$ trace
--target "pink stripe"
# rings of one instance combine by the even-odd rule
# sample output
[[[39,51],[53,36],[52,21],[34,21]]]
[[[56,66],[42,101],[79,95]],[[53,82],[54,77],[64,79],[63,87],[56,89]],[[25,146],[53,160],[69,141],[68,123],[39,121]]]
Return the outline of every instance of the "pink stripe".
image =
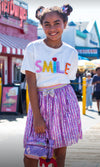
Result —
[[[45,89],[55,89],[63,87],[67,85],[68,84],[58,84],[60,85],[56,85],[48,87],[44,87],[40,88],[42,87],[38,88],[38,90],[43,91]]]
[[[31,155],[24,154],[25,156],[29,158],[36,159],[37,159],[38,161],[39,157]]]

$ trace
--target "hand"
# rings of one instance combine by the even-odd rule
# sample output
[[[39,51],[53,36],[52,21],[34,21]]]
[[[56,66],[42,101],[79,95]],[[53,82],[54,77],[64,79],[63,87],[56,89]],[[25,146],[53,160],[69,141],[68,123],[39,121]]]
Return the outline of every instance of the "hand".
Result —
[[[43,118],[40,113],[35,116],[33,124],[34,124],[34,129],[36,133],[45,133],[46,129],[46,124]]]

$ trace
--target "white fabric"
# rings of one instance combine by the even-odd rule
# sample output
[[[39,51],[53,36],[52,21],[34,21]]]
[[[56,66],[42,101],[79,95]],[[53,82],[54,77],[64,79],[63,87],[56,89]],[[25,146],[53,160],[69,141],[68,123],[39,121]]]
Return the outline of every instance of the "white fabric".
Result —
[[[37,86],[40,87],[50,86],[58,84],[66,84],[70,83],[70,80],[74,80],[76,77],[77,68],[78,64],[78,56],[77,52],[74,48],[67,44],[63,42],[62,46],[61,47],[56,49],[54,48],[49,47],[44,43],[43,39],[41,40],[37,40],[33,42],[29,43],[25,50],[23,62],[22,63],[21,72],[25,74],[25,70],[32,71],[30,72],[36,73],[37,81]],[[58,59],[55,61],[53,60]]]

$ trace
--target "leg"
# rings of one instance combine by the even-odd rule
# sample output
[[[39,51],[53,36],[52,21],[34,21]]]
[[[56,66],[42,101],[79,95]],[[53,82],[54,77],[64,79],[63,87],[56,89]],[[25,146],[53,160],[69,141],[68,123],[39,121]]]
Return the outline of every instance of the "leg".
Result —
[[[99,104],[99,102],[100,100],[97,100],[97,104],[98,112],[100,111]]]
[[[92,93],[90,96],[90,108],[92,108]]]
[[[32,159],[25,156],[24,157],[24,167],[38,167],[38,160]]]
[[[65,161],[66,151],[66,147],[61,147],[63,148],[58,148],[54,150],[54,152],[57,164],[57,167],[64,167]]]
[[[86,91],[86,108],[88,111],[89,103],[89,97],[90,99],[89,91]]]

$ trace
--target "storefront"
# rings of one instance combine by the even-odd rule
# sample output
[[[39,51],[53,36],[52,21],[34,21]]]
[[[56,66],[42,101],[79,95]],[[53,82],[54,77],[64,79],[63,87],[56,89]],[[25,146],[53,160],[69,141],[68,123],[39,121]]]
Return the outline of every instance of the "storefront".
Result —
[[[15,82],[20,82],[20,78],[21,74],[20,73],[20,69],[24,53],[24,50],[28,43],[37,39],[37,23],[27,18],[28,9],[28,5],[22,1],[12,0],[6,1],[8,0],[3,0],[5,1],[0,1],[0,77],[2,77],[2,80],[3,84],[11,84]]]

